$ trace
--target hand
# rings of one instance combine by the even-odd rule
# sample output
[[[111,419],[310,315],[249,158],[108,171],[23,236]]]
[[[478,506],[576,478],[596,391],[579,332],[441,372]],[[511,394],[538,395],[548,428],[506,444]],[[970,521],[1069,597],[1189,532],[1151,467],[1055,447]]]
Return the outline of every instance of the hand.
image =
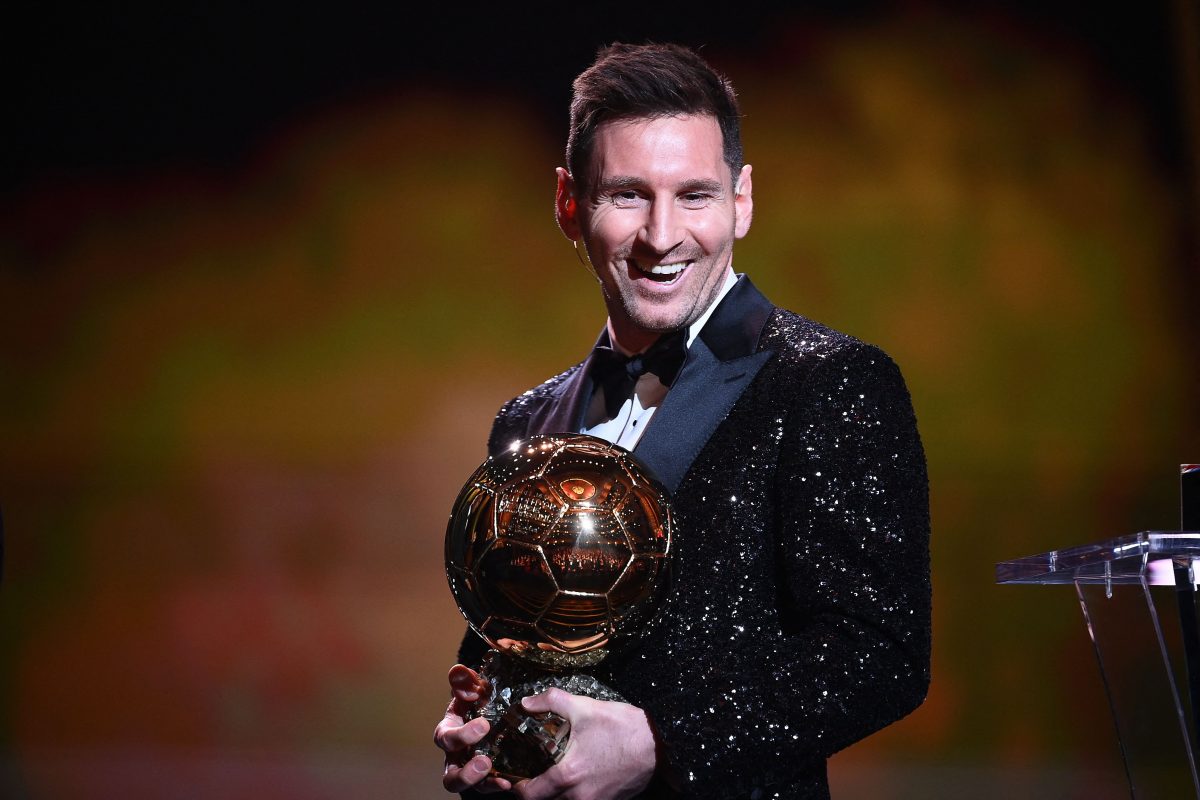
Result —
[[[568,719],[571,725],[569,746],[561,762],[535,778],[517,783],[513,790],[523,800],[548,800],[553,797],[568,800],[619,800],[632,797],[645,789],[652,779],[656,765],[656,743],[648,718],[643,710],[629,704],[597,700],[568,693],[560,689],[553,688],[542,694],[524,698],[521,705],[530,713],[552,711]]]
[[[443,784],[447,791],[460,792],[472,787],[483,793],[509,790],[512,786],[507,780],[487,777],[492,765],[489,758],[482,755],[472,756],[471,748],[486,735],[490,727],[487,719],[479,718],[464,723],[464,717],[489,688],[488,682],[474,671],[460,664],[453,667],[448,676],[451,692],[451,700],[443,719],[435,728],[434,743],[446,753]]]

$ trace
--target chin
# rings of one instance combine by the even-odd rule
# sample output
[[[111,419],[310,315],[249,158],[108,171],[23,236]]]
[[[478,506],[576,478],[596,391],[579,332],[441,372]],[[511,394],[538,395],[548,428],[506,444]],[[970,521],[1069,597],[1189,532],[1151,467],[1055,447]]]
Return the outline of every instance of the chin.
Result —
[[[647,303],[643,298],[626,297],[623,316],[629,324],[641,331],[655,336],[684,327],[691,323],[697,315],[692,314],[695,304],[689,297],[685,302],[680,302],[681,298],[672,298],[673,302],[666,304]]]
[[[686,315],[674,315],[670,316],[658,316],[633,320],[634,325],[644,331],[656,334],[666,333],[687,326],[690,322]]]

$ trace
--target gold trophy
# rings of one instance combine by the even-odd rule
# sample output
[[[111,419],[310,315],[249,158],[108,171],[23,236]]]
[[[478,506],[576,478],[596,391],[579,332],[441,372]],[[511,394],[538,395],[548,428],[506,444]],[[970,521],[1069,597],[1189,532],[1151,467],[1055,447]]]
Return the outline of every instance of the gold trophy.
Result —
[[[533,436],[486,460],[467,481],[454,504],[446,535],[446,572],[453,596],[471,628],[491,646],[482,673],[491,687],[470,716],[488,718],[492,728],[476,750],[493,760],[492,774],[513,781],[533,777],[559,761],[569,746],[569,723],[557,714],[525,714],[520,699],[554,687],[602,700],[624,700],[617,692],[583,671],[601,662],[611,649],[639,635],[661,607],[670,588],[672,521],[667,492],[625,449],[582,433]]]

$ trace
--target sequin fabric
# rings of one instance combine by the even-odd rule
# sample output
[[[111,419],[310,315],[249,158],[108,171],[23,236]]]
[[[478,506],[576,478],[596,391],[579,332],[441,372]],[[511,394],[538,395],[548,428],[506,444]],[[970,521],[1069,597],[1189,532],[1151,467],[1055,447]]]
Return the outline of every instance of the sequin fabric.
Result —
[[[909,713],[923,701],[929,682],[930,634],[929,523],[926,467],[909,396],[898,368],[883,351],[794,314],[776,308],[763,331],[758,348],[775,351],[706,444],[675,493],[678,555],[674,595],[652,630],[633,647],[611,657],[594,672],[651,716],[684,796],[699,798],[827,798],[826,757]],[[571,370],[504,405],[493,429],[491,447],[524,436],[529,403],[556,388]],[[484,649],[471,633],[459,654],[464,663],[478,664]],[[657,780],[643,797],[676,797]]]

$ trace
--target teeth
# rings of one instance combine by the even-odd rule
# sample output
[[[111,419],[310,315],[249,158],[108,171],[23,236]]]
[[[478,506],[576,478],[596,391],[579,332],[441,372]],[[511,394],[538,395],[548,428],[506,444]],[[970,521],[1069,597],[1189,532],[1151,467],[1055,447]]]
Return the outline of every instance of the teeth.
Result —
[[[649,270],[650,274],[661,275],[672,275],[682,271],[687,265],[686,263],[678,263],[676,264],[656,265]]]

